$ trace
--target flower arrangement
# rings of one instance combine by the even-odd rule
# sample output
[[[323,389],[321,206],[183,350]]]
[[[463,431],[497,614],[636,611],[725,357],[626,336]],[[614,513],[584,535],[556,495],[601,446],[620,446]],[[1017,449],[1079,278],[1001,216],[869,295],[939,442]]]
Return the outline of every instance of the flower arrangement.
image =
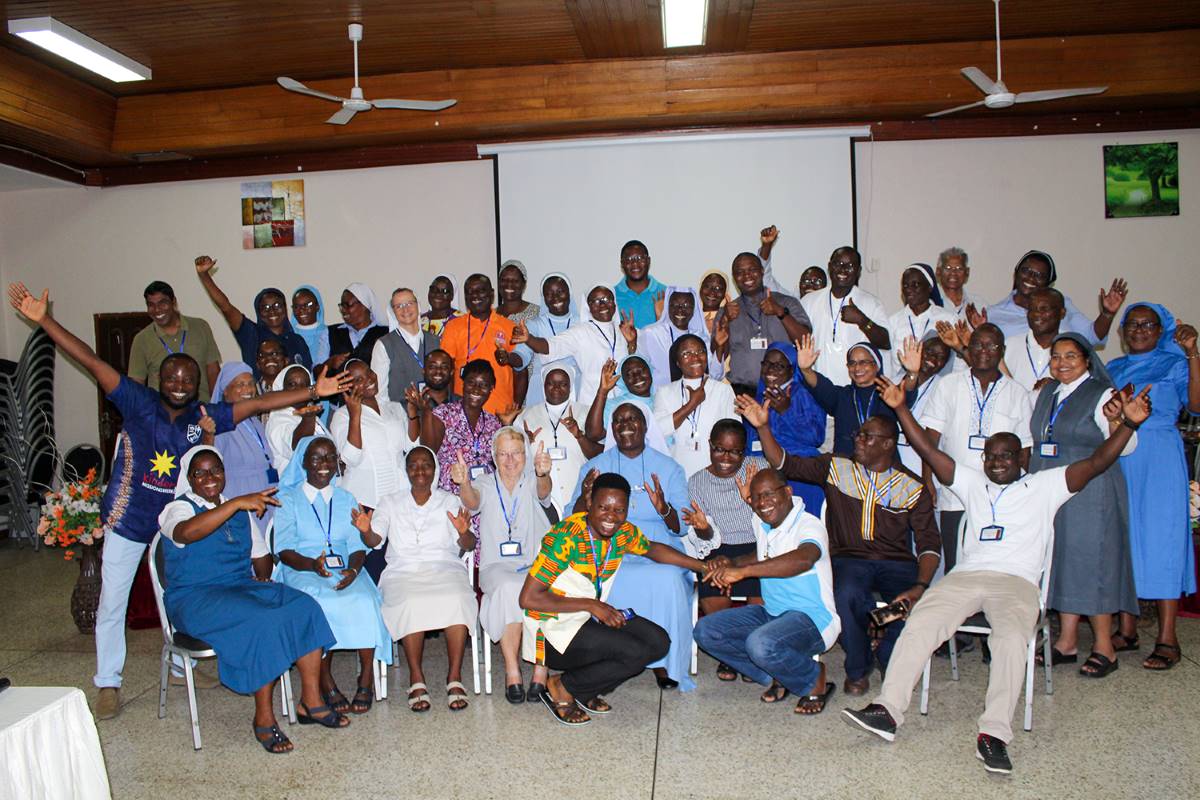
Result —
[[[66,483],[60,491],[47,493],[37,531],[47,546],[68,548],[63,555],[66,560],[72,560],[76,554],[71,548],[78,544],[87,545],[95,544],[104,535],[100,517],[100,502],[103,492],[95,469],[90,469],[82,481]]]

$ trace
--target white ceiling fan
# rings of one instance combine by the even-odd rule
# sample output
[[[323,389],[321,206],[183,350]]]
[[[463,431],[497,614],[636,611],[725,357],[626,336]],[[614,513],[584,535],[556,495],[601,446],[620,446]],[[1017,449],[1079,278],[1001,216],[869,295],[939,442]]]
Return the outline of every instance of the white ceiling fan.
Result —
[[[937,117],[976,107],[982,105],[992,109],[1006,108],[1015,104],[1045,101],[1085,95],[1099,94],[1107,90],[1108,86],[1065,89],[1061,89],[1014,93],[1007,88],[1002,79],[999,21],[999,0],[993,0],[995,7],[996,57],[997,77],[994,82],[980,69],[974,66],[962,68],[961,73],[981,91],[985,94],[985,98],[976,102],[924,115],[928,117]]]
[[[312,89],[289,77],[277,77],[277,83],[284,89],[306,95],[341,103],[342,108],[325,121],[330,124],[345,125],[359,112],[369,111],[373,108],[384,108],[426,111],[440,111],[455,105],[458,101],[454,99],[431,101],[396,99],[365,100],[358,79],[358,42],[362,40],[363,26],[358,23],[350,23],[348,27],[349,38],[353,44],[354,52],[354,85],[348,99]]]

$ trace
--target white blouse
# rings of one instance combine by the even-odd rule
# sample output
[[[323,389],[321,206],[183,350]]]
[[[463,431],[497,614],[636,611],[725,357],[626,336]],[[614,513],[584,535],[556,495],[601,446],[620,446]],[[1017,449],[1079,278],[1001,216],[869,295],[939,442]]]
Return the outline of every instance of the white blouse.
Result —
[[[914,314],[910,308],[906,306],[888,318],[887,323],[890,339],[891,348],[885,356],[886,372],[894,380],[898,380],[906,372],[899,362],[899,351],[904,341],[911,337],[920,342],[928,332],[936,332],[937,323],[943,321],[953,324],[956,319],[955,314],[943,308],[931,303],[927,309],[920,314]]]
[[[375,510],[372,521],[372,530],[384,539],[375,549],[386,547],[387,570],[419,572],[444,572],[465,571],[458,543],[459,535],[446,513],[457,514],[462,505],[458,497],[443,490],[434,488],[430,497],[422,506],[416,502],[410,491],[399,491],[383,497]]]
[[[330,421],[331,434],[341,459],[347,468],[339,486],[350,492],[358,502],[370,507],[376,507],[381,499],[391,493],[407,490],[410,486],[404,466],[405,453],[414,446],[408,435],[408,419],[404,405],[377,396],[380,412],[375,411],[364,404],[361,417],[361,449],[348,443],[349,411],[344,406],[336,410]]]
[[[544,360],[550,361],[571,357],[575,359],[580,371],[580,381],[575,396],[590,404],[597,392],[602,368],[606,360],[613,359],[619,364],[628,353],[628,346],[615,318],[608,322],[597,322],[585,319],[548,340],[548,354]]]
[[[292,407],[272,411],[268,417],[265,428],[268,443],[272,456],[272,466],[282,475],[294,453],[292,438],[296,429],[303,419],[294,413]],[[318,417],[314,429],[314,436],[329,436],[329,432]]]
[[[196,516],[197,512],[187,500],[191,500],[205,510],[216,508],[216,504],[210,503],[188,489],[184,495],[166,505],[158,518],[161,533],[165,539],[180,548],[187,546],[173,539],[174,531],[179,524]],[[271,554],[263,533],[259,529],[258,520],[253,513],[245,512],[249,518],[252,544],[250,557],[254,559]],[[230,499],[221,494],[219,502],[224,503]]]
[[[738,418],[734,406],[734,392],[729,384],[709,379],[705,385],[705,398],[698,407],[675,429],[673,415],[686,404],[688,396],[687,387],[698,387],[701,379],[681,379],[655,391],[654,414],[658,425],[662,431],[674,431],[669,453],[682,466],[688,477],[711,464],[708,441],[713,425],[719,420],[726,418]]]
[[[843,322],[840,315],[841,308],[852,301],[875,325],[886,325],[888,319],[885,308],[878,298],[858,287],[853,287],[846,297],[839,300],[832,296],[830,287],[806,294],[800,301],[811,323],[814,346],[820,351],[814,369],[836,385],[843,386],[850,383],[846,362],[847,351],[856,343],[867,340],[867,336],[858,326]],[[891,344],[894,349],[897,343],[892,340]]]
[[[558,421],[557,430],[545,403],[524,408],[513,424],[519,430],[526,428],[537,434],[529,444],[527,456],[531,463],[539,442],[543,445],[546,452],[552,456],[550,476],[552,483],[550,499],[563,517],[568,515],[565,510],[573,497],[580,469],[587,460],[576,438]],[[578,403],[569,403],[572,417],[583,427],[589,407]],[[558,447],[564,451],[566,458],[554,459],[552,449]]]

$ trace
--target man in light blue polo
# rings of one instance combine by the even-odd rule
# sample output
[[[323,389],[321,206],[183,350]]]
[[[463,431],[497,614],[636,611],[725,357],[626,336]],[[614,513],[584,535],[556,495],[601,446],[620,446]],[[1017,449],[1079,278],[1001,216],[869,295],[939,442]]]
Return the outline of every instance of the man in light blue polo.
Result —
[[[656,301],[663,301],[666,285],[658,281],[650,275],[650,257],[646,245],[637,240],[632,240],[624,244],[620,252],[620,261],[621,269],[625,277],[612,287],[619,311],[623,314],[632,312],[635,327],[640,329],[656,322],[658,315],[655,305]]]
[[[803,501],[793,497],[789,483],[776,469],[761,469],[749,483],[748,500],[758,518],[755,527],[757,551],[732,559],[710,559],[709,581],[725,591],[744,578],[759,577],[763,604],[731,608],[701,618],[693,632],[698,645],[721,663],[762,684],[770,684],[760,699],[769,703],[782,701],[790,692],[801,695],[795,713],[809,715],[821,713],[836,684],[826,681],[825,666],[813,659],[833,646],[840,633],[840,620],[835,610],[827,533],[821,520],[805,511]]]

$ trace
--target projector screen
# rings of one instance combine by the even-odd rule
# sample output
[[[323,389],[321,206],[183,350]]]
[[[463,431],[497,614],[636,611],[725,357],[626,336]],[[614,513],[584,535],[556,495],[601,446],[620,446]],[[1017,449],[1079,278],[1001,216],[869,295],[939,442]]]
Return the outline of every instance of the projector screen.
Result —
[[[612,284],[620,279],[619,250],[624,242],[636,238],[646,243],[652,258],[652,274],[664,283],[696,286],[701,273],[713,267],[727,271],[736,253],[757,250],[759,229],[774,224],[782,231],[772,259],[777,280],[794,291],[801,271],[811,264],[825,265],[833,248],[854,242],[854,203],[850,137],[865,134],[865,130],[808,130],[548,142],[480,147],[480,154],[494,153],[497,157],[500,260],[519,259],[529,268],[532,302],[541,276],[558,270],[570,276],[577,293],[590,281]]]

